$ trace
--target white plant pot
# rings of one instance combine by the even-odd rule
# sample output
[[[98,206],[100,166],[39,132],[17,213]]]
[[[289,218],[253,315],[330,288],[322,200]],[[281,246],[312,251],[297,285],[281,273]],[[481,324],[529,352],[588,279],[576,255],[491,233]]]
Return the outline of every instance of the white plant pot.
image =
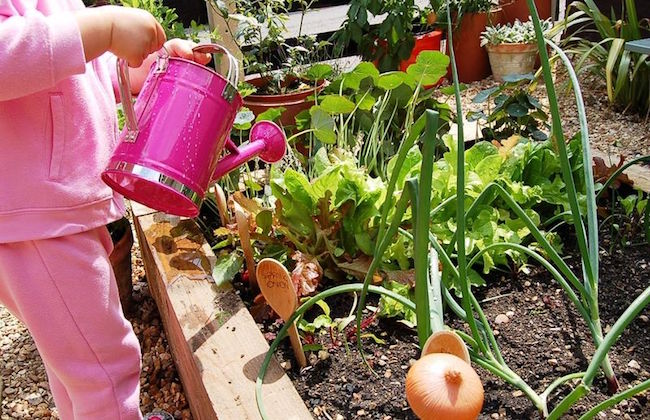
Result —
[[[522,44],[504,43],[497,45],[486,44],[486,47],[494,79],[501,82],[506,75],[520,75],[529,73],[534,70],[538,49],[536,44]]]

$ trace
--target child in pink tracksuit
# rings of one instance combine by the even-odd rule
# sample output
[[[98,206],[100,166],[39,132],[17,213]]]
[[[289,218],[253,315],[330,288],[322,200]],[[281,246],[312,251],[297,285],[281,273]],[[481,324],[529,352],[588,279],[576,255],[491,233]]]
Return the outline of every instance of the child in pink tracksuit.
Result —
[[[109,259],[112,243],[105,225],[124,214],[123,200],[101,181],[100,176],[117,141],[115,57],[125,58],[133,69],[131,83],[134,94],[140,88],[150,65],[165,41],[163,29],[149,13],[137,9],[109,6],[85,9],[81,0],[0,0],[0,302],[27,326],[43,359],[56,405],[62,420],[130,420],[143,418],[139,407],[140,347],[131,325],[123,316]],[[172,40],[164,44],[171,54],[206,64],[210,56],[192,53],[190,42]]]

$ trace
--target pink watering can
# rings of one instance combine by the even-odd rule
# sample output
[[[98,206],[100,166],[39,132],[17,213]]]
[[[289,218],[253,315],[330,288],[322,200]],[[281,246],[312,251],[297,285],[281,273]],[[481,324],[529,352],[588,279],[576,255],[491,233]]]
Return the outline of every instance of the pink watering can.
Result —
[[[127,63],[118,59],[118,81],[127,124],[120,136],[121,140],[102,176],[105,183],[127,198],[159,211],[180,216],[195,217],[199,214],[199,208],[211,183],[257,155],[268,164],[282,159],[286,150],[286,139],[282,130],[276,124],[266,121],[259,122],[252,127],[247,144],[237,147],[229,137],[236,115],[242,104],[242,99],[237,90],[238,66],[236,59],[224,48],[215,44],[202,44],[193,49],[203,53],[220,53],[227,57],[230,69],[225,77],[206,67],[189,60],[161,54],[150,71],[134,107],[132,102]],[[220,159],[224,147],[228,153]]]

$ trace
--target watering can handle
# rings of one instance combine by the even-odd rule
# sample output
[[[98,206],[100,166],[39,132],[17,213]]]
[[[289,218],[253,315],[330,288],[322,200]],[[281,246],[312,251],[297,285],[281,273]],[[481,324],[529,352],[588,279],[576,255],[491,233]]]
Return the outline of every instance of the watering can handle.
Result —
[[[195,52],[204,53],[219,53],[224,55],[228,58],[229,62],[228,67],[228,72],[226,78],[234,88],[237,88],[239,79],[239,65],[237,60],[227,49],[222,46],[218,44],[210,43],[203,44],[199,44],[191,49]]]
[[[125,141],[134,142],[138,133],[137,121],[136,120],[131,91],[131,87],[128,68],[128,64],[126,60],[118,58],[117,63],[117,77],[121,101],[125,116],[125,125],[127,130],[125,138]]]
[[[125,116],[126,121],[125,123],[127,131],[124,140],[128,142],[134,142],[137,136],[138,132],[137,122],[132,98],[128,66],[127,61],[121,58],[117,60],[117,76],[121,101]],[[217,44],[206,43],[208,44],[200,44],[192,48],[193,52],[208,53],[219,53],[227,56],[229,61],[228,72],[226,76],[227,79],[234,89],[238,88],[239,68],[238,62],[227,49]],[[166,69],[169,56],[167,49],[163,46],[159,52],[156,73],[163,73]]]

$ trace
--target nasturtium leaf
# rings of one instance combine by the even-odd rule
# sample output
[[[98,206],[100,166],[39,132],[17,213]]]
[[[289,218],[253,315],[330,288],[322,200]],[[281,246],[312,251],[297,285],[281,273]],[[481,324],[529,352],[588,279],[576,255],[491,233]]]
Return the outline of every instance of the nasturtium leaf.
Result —
[[[370,91],[360,94],[355,95],[355,100],[359,109],[366,111],[370,111],[376,102],[376,98],[373,97]]]
[[[314,130],[314,135],[322,142],[328,144],[332,144],[336,143],[336,133],[334,132],[335,122],[331,115],[324,110],[319,106],[314,106],[310,109],[311,121],[311,126]]]
[[[311,118],[311,116],[308,109],[301,111],[295,116],[296,129],[299,131],[307,130],[310,126]]]
[[[533,80],[535,76],[531,73],[527,73],[525,74],[513,74],[505,75],[503,78],[504,82],[508,82],[513,83],[519,82],[523,80]]]
[[[361,62],[350,72],[343,75],[343,87],[347,89],[351,89],[355,90],[355,91],[359,89],[363,80],[370,79],[374,85],[378,79],[380,74],[376,67],[372,63],[368,62]]]
[[[494,87],[484,90],[480,92],[473,98],[472,102],[475,103],[482,103],[486,101],[490,96],[498,90],[500,89],[499,85]]]
[[[400,86],[400,85],[405,84],[413,89],[416,87],[416,82],[414,78],[406,73],[398,71],[394,71],[381,74],[379,77],[377,85],[381,88],[385,90],[393,90]]]
[[[320,63],[315,64],[311,65],[305,76],[308,79],[314,81],[322,80],[326,78],[332,74],[333,70],[332,66],[326,64]]]
[[[518,103],[511,103],[511,104],[507,106],[506,110],[509,115],[515,117],[522,117],[528,114],[528,109],[520,104]]]
[[[348,114],[354,111],[355,107],[354,103],[344,96],[340,95],[328,95],[323,97],[320,103],[320,107],[325,111],[331,114],[337,115],[340,114]]]
[[[282,107],[275,108],[271,108],[257,115],[255,122],[264,121],[275,121],[279,119],[286,110],[286,108]]]
[[[450,60],[448,56],[438,51],[421,51],[416,59],[416,62],[410,65],[407,69],[407,73],[424,86],[436,84],[447,72]]]

